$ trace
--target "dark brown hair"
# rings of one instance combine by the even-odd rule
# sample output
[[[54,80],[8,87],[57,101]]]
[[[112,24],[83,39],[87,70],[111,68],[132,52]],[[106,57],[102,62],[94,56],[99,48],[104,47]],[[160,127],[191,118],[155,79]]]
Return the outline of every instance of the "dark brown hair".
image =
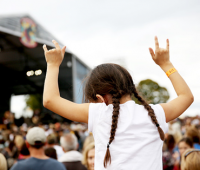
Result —
[[[33,145],[29,145],[32,147],[36,149],[39,149],[43,147],[44,145],[45,147],[45,143],[44,143],[40,141],[35,141],[35,144]]]
[[[191,138],[189,137],[184,137],[177,143],[180,144],[182,142],[184,142],[189,146],[192,148],[193,146],[193,142]]]
[[[167,149],[171,151],[171,149],[172,151],[175,146],[175,140],[173,135],[169,134],[165,142],[167,146]]]
[[[96,94],[100,94],[102,96],[108,94],[112,95],[113,110],[112,121],[111,129],[110,133],[110,137],[108,142],[106,154],[104,160],[104,167],[107,167],[108,162],[112,163],[111,162],[111,157],[109,149],[110,144],[111,144],[115,137],[115,133],[117,128],[118,119],[120,107],[120,100],[122,96],[127,95],[134,95],[145,108],[148,112],[149,116],[150,116],[153,123],[157,126],[160,136],[161,140],[164,140],[164,134],[162,130],[159,125],[153,110],[150,105],[148,105],[144,99],[140,96],[139,95],[134,84],[131,76],[128,71],[124,68],[116,64],[102,64],[93,69],[85,85],[85,100],[86,102],[91,101],[95,102],[97,99]]]
[[[195,127],[188,127],[186,130],[186,136],[191,138],[193,141],[193,143],[196,143],[200,144],[200,135],[198,129]]]
[[[57,160],[57,155],[56,150],[52,147],[48,148],[46,148],[45,151],[45,155],[49,157]]]

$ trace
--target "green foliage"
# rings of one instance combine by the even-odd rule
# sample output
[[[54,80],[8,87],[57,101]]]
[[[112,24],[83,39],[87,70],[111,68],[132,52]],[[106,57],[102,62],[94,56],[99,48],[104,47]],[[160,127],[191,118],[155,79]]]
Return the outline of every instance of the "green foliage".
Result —
[[[29,96],[28,94],[25,100],[28,108],[29,106],[33,111],[37,110],[41,110],[42,108],[42,95],[40,94],[30,94]]]
[[[164,87],[158,86],[160,85],[156,82],[151,80],[151,79],[141,80],[140,82],[136,88],[139,93],[139,95],[143,97],[147,102],[152,104],[165,103],[169,98],[170,97],[168,92],[166,88]],[[136,103],[139,103],[137,99],[134,96],[133,99]]]

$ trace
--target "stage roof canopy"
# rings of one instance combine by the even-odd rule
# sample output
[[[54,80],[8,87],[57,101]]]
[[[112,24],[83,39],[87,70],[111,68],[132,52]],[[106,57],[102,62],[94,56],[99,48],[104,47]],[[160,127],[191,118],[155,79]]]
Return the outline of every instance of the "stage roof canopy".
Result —
[[[62,47],[63,45],[57,38],[52,35],[31,17],[28,15],[19,15],[15,16],[8,16],[0,17],[0,76],[1,80],[0,87],[0,92],[1,96],[0,101],[0,112],[8,109],[9,101],[11,95],[42,93],[46,71],[46,63],[42,46],[46,44],[49,49],[53,47],[52,39],[56,40]],[[87,65],[74,55],[67,49],[66,50],[65,56],[60,68],[59,81],[59,85],[62,96],[71,100],[75,101],[79,100],[77,97],[77,90],[80,90],[80,85],[76,85],[81,79],[85,77],[90,69]]]

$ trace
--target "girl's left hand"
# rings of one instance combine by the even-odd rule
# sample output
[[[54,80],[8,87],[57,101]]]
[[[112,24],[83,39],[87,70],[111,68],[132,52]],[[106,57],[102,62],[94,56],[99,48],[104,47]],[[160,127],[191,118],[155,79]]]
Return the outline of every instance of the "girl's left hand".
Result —
[[[58,66],[59,67],[62,62],[62,61],[64,57],[66,46],[65,46],[61,49],[58,43],[54,40],[51,41],[54,43],[55,47],[54,49],[48,50],[46,46],[47,45],[43,45],[43,47],[44,51],[47,64],[48,65]]]
[[[152,48],[149,48],[149,50],[153,60],[154,60],[155,63],[161,67],[163,67],[163,66],[171,64],[169,54],[169,42],[168,38],[166,42],[167,43],[166,48],[160,48],[159,46],[158,39],[159,38],[155,37],[155,53]]]

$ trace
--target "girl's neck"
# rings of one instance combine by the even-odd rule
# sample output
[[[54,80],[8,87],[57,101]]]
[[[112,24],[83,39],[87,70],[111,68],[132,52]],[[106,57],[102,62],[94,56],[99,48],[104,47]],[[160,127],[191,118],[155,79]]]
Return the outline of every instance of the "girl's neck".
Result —
[[[123,104],[127,102],[128,101],[132,100],[130,95],[125,95],[123,96],[122,96],[120,100],[120,104]]]
[[[106,103],[106,105],[112,104],[112,98],[111,94],[107,94],[103,96],[102,96],[98,94],[95,96],[97,97],[97,101],[94,102],[97,103]],[[123,95],[120,100],[120,104],[123,104],[127,102],[128,101],[132,100],[130,95]]]

